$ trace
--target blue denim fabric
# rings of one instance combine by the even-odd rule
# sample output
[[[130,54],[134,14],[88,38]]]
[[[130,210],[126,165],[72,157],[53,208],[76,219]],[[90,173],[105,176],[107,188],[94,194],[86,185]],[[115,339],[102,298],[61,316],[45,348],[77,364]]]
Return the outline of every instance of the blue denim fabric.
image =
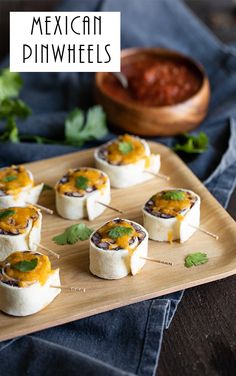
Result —
[[[46,375],[134,375],[147,376],[155,374],[164,331],[170,324],[183,292],[178,292],[169,295],[135,304],[47,330],[0,343],[0,376]],[[179,50],[199,60],[204,66],[210,78],[212,93],[209,114],[198,130],[204,130],[208,135],[211,143],[207,152],[202,155],[191,157],[181,156],[198,177],[204,181],[207,187],[223,206],[227,205],[236,181],[236,50],[219,42],[191,13],[180,1],[166,0],[116,0],[82,0],[78,1],[70,0],[63,3],[60,10],[94,10],[109,11],[120,10],[122,19],[122,47],[141,46],[161,46]],[[67,111],[77,105],[85,107],[92,104],[92,74],[62,73],[23,74],[25,85],[22,96],[33,109],[34,113],[27,121],[21,124],[21,132],[59,138],[63,136],[63,125]],[[42,145],[26,143],[16,144],[6,143],[0,145],[0,161],[2,165],[13,163],[22,163],[62,154],[78,150],[78,148],[60,145]],[[173,138],[165,137],[154,139],[171,147],[177,140]],[[89,147],[99,144],[92,141],[84,147]],[[103,142],[115,136],[111,132]],[[6,60],[1,66],[7,65]]]

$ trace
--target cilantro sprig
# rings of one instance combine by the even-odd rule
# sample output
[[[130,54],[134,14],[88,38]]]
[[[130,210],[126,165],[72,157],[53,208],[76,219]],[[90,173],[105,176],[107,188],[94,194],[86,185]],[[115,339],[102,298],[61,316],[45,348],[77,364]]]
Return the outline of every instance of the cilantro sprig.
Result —
[[[26,260],[20,261],[14,264],[11,264],[11,268],[15,269],[21,272],[28,272],[34,270],[38,264],[38,260],[39,259],[35,258],[31,260]]]
[[[5,209],[7,210],[0,211],[0,220],[12,215],[14,215],[16,213],[15,210],[9,209]]]
[[[66,228],[64,232],[54,237],[53,236],[53,241],[57,244],[59,245],[74,244],[80,240],[80,241],[87,240],[90,236],[93,231],[93,230],[88,227],[85,224],[81,223],[79,224],[75,224],[67,228]]]
[[[185,195],[186,194],[182,191],[178,190],[169,190],[171,191],[167,191],[163,193],[162,197],[164,200],[168,200],[181,201],[184,199]]]
[[[131,235],[133,231],[134,230],[130,227],[121,226],[117,226],[108,231],[108,236],[113,239],[116,239],[126,235]]]
[[[190,267],[199,265],[204,264],[208,262],[208,258],[206,253],[198,252],[190,254],[185,257],[185,267],[190,268]]]
[[[118,147],[119,151],[123,154],[125,155],[131,152],[132,150],[133,152],[133,146],[131,142],[123,141],[125,142],[119,142]]]
[[[87,141],[98,139],[100,139],[107,135],[108,131],[106,124],[106,116],[101,106],[94,106],[88,110],[86,118],[84,113],[81,109],[77,108],[70,113],[67,117],[65,123],[65,143],[75,146],[81,146]]]
[[[75,185],[78,189],[85,190],[88,188],[89,179],[87,177],[83,176],[77,176],[75,180]]]
[[[1,179],[0,178],[0,182],[11,182],[15,180],[17,180],[17,176],[13,175],[9,175],[5,177]]]
[[[201,132],[197,135],[190,135],[186,133],[182,134],[183,139],[183,143],[177,143],[173,148],[174,151],[180,151],[191,154],[203,153],[208,149],[209,141],[207,135],[203,132]]]

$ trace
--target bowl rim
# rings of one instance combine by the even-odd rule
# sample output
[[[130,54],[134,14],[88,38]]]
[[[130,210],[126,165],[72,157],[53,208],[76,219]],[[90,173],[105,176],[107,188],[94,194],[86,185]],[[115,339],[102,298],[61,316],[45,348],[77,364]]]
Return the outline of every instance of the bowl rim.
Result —
[[[194,104],[193,102],[201,96],[201,92],[205,89],[205,86],[207,86],[210,94],[210,86],[208,77],[204,68],[202,64],[191,57],[176,50],[160,47],[132,47],[130,48],[126,48],[121,50],[121,60],[126,57],[130,56],[134,56],[141,53],[152,54],[160,54],[160,52],[162,56],[175,56],[187,61],[195,67],[201,75],[202,81],[201,85],[196,93],[184,101],[177,103],[173,105],[157,106],[146,106],[138,103],[125,101],[115,97],[107,93],[103,88],[102,81],[100,81],[100,77],[113,72],[96,72],[95,77],[95,84],[98,90],[102,91],[102,94],[114,102],[131,110],[140,111],[148,110],[151,111],[155,111],[159,110],[168,111],[178,110],[185,106]]]

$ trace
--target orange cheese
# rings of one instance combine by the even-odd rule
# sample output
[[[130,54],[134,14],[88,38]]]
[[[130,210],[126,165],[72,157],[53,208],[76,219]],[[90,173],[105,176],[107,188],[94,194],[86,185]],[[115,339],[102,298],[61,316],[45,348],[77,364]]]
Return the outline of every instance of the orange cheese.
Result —
[[[107,181],[107,177],[101,172],[97,170],[93,169],[85,168],[87,169],[81,169],[76,171],[72,171],[74,170],[68,172],[68,182],[64,183],[59,183],[57,186],[57,191],[63,194],[66,192],[77,192],[81,194],[85,193],[85,189],[81,189],[76,186],[76,178],[80,177],[80,176],[84,177],[88,179],[88,187],[95,187],[95,189],[103,190],[106,185]]]
[[[45,255],[37,254],[30,252],[20,252],[18,251],[11,254],[4,262],[4,264],[9,264],[5,269],[5,273],[11,278],[19,280],[19,287],[23,287],[27,286],[27,284],[39,281],[38,282],[42,285],[44,285],[52,272],[51,265],[49,258]],[[23,261],[31,261],[37,257],[38,262],[36,268],[30,271],[23,272],[13,268],[12,266],[17,263]]]
[[[109,245],[109,250],[111,250],[117,247],[121,247],[122,249],[126,249],[130,251],[132,250],[133,252],[133,248],[129,246],[129,241],[132,237],[136,237],[138,235],[136,231],[129,222],[123,221],[116,223],[112,221],[110,221],[97,231],[102,236],[101,242],[104,242],[112,240],[111,239],[108,234],[110,230],[119,226],[130,228],[132,229],[132,233],[129,235],[124,235],[115,239],[115,243]]]
[[[25,168],[24,166],[14,167],[16,166],[10,166],[12,167],[7,167],[0,170],[0,189],[4,192],[9,195],[11,194],[13,195],[18,193],[24,188],[28,186],[31,187],[34,183],[28,172]],[[7,181],[7,177],[8,179],[14,178],[14,180]]]
[[[186,193],[184,191],[185,195],[185,196],[183,200],[171,200],[163,199],[162,196],[162,192],[156,195],[151,199],[155,202],[154,203],[153,211],[157,211],[167,215],[173,216],[177,216],[179,212],[189,209],[191,206],[191,201],[188,197]]]
[[[1,230],[14,233],[15,232],[19,233],[23,233],[25,229],[27,226],[29,220],[35,221],[39,218],[39,213],[37,209],[32,206],[27,206],[29,207],[13,207],[6,209],[1,209],[0,212],[4,212],[9,210],[14,211],[14,214],[0,218],[0,228]]]
[[[124,165],[134,163],[144,158],[147,164],[150,163],[146,159],[146,151],[144,146],[142,142],[137,138],[133,136],[126,134],[121,136],[116,140],[108,145],[107,148],[108,153],[106,159],[111,163]],[[127,142],[131,144],[132,146],[132,150],[126,154],[123,154],[119,149],[119,143],[122,142]]]

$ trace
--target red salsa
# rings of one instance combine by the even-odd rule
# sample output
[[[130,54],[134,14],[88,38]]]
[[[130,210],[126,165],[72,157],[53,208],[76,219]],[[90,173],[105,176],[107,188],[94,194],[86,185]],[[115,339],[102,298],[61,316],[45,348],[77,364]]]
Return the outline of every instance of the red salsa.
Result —
[[[122,73],[127,77],[129,85],[127,89],[124,89],[116,78],[111,74],[107,74],[104,78],[103,87],[106,92],[121,101],[140,103],[140,105],[151,107],[174,105],[185,101],[197,93],[201,85],[201,80],[197,71],[189,65],[183,61],[172,60],[171,58],[158,58],[151,57],[140,60],[122,64]]]

